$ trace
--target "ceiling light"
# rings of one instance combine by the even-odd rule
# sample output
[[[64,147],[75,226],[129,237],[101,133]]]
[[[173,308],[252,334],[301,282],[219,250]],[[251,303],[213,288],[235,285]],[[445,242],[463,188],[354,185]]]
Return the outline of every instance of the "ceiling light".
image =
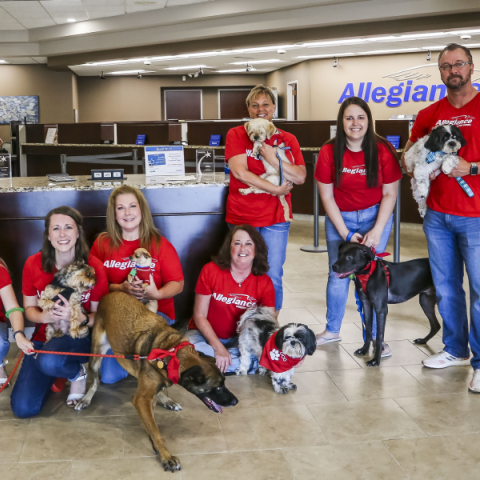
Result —
[[[111,72],[107,72],[107,74],[115,75],[132,74],[148,73],[155,73],[155,71],[137,70],[128,70],[126,71],[121,71]]]
[[[142,77],[141,73],[139,72],[138,71],[137,78],[137,79],[141,79]]]
[[[0,60],[0,63],[7,63],[6,60],[2,60],[4,59]]]
[[[194,66],[189,66],[171,67],[166,68],[163,70],[185,70],[190,69],[188,70],[207,68],[212,68],[214,67],[209,67],[205,65],[192,65]]]
[[[100,79],[105,79],[104,73],[102,70],[100,77]]]
[[[463,40],[467,40],[471,39],[471,35],[465,34],[463,35],[462,35],[459,37]]]
[[[328,54],[316,55],[300,56],[294,57],[297,58],[307,59],[324,58],[330,58],[334,57],[351,56],[356,54],[354,53],[340,53],[338,54]]]
[[[327,41],[308,43],[306,43],[302,46],[309,48],[324,47],[333,46],[346,45],[361,44],[367,42],[365,41],[367,40],[358,38],[356,39],[349,39],[334,41]]]
[[[246,68],[246,72],[254,71],[255,70],[253,66],[248,63],[247,62]]]
[[[480,34],[480,29],[471,29],[473,30],[469,30],[451,31],[447,32],[448,34],[453,35],[472,34]]]
[[[333,66],[335,69],[338,65],[338,57],[335,56],[334,59]]]
[[[285,54],[286,52],[286,50],[280,49],[276,51],[278,52],[276,53],[281,54]]]
[[[406,49],[402,49],[382,50],[376,50],[372,51],[358,52],[358,54],[363,55],[369,55],[380,54],[393,53],[412,52],[421,51],[420,48],[410,48]]]
[[[243,72],[247,71],[244,69],[229,69],[227,70],[217,70],[216,73],[233,73]],[[248,71],[256,71],[258,70],[253,67],[250,67],[252,68]]]
[[[76,19],[70,18],[66,20],[68,21],[67,22],[71,23],[76,22]]]
[[[186,75],[182,76],[182,81],[186,81],[186,76],[184,76]]]
[[[431,61],[432,55],[431,57],[431,52],[432,51],[428,50],[427,58],[426,59],[427,61]]]
[[[234,62],[229,64],[232,65],[246,65],[251,64],[249,65],[256,64],[276,63],[282,62],[281,60],[275,59],[270,59],[266,60],[259,60],[243,62]]]

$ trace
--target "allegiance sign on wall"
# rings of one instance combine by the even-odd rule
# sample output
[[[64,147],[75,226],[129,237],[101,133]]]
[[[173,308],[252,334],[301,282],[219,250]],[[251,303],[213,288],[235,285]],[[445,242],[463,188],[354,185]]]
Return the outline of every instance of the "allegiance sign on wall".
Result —
[[[422,84],[421,80],[432,76],[428,73],[429,67],[434,67],[438,68],[436,64],[427,64],[406,69],[383,76],[382,78],[389,78],[394,80],[398,83],[390,87],[385,87],[370,81],[355,83],[347,83],[338,101],[339,105],[347,98],[354,96],[358,96],[367,102],[384,103],[388,107],[398,107],[407,102],[432,102],[443,98],[446,94],[446,88],[443,83],[428,85]],[[480,91],[480,77],[477,78],[473,77],[473,86]],[[475,74],[479,71],[475,69]]]
[[[11,121],[24,121],[25,117],[27,123],[38,123],[39,119],[39,96],[0,96],[0,124],[7,124]]]

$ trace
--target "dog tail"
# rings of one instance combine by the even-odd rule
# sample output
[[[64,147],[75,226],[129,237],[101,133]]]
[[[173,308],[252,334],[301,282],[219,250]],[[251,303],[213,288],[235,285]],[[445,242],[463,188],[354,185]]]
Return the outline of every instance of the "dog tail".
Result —
[[[276,317],[268,307],[254,307],[247,310],[241,317],[239,322],[237,326],[237,333],[240,333],[244,328],[246,324],[249,320],[261,320],[272,321],[278,324]]]
[[[292,222],[292,220],[290,217],[290,209],[288,204],[285,198],[285,196],[281,195],[283,196],[279,196],[279,198],[280,202],[283,207],[284,211],[284,216],[285,222]]]

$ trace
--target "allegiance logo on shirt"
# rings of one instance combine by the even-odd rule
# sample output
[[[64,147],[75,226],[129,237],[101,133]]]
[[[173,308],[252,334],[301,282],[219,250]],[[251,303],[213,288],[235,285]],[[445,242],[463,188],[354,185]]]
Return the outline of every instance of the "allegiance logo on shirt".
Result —
[[[447,124],[452,125],[454,125],[458,127],[466,127],[471,126],[472,122],[476,118],[468,115],[462,115],[460,116],[454,117],[449,120],[438,120],[435,126],[443,125]]]
[[[366,175],[366,172],[365,165],[361,165],[359,166],[355,166],[351,168],[344,167],[342,171],[342,173],[346,173],[354,175],[358,174],[362,175]]]
[[[129,257],[125,257],[127,258],[121,259],[125,261],[107,260],[102,264],[107,268],[116,268],[122,270],[131,269],[136,267],[136,263],[130,260]],[[158,260],[152,258],[152,263],[150,267],[150,268],[153,272],[155,269],[155,265]]]
[[[224,303],[228,305],[232,304],[233,305],[240,309],[245,309],[255,307],[257,303],[256,299],[246,294],[229,294],[226,296],[222,294],[218,293],[213,293],[212,296],[217,301]]]

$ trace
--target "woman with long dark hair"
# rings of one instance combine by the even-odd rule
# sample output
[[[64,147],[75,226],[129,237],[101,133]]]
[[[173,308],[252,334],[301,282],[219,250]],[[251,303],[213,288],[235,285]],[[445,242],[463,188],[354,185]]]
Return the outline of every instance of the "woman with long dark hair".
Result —
[[[358,97],[350,97],[343,102],[338,113],[336,137],[325,143],[320,152],[315,173],[319,192],[326,211],[325,228],[329,261],[329,274],[327,286],[327,321],[326,330],[317,336],[317,345],[341,341],[340,330],[347,302],[349,286],[349,277],[342,279],[335,277],[331,267],[336,261],[340,244],[346,241],[359,243],[376,249],[377,253],[384,252],[392,229],[393,215],[401,172],[394,150],[389,142],[375,133],[371,112],[366,102]],[[384,344],[382,356],[391,356],[389,346]],[[374,318],[374,336],[376,331],[376,323]]]

